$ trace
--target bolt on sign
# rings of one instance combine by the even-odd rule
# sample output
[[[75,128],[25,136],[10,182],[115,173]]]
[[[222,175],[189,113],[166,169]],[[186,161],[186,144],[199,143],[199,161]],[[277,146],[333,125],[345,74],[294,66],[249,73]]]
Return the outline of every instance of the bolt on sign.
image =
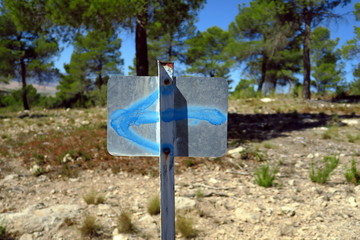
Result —
[[[160,160],[161,213],[162,223],[162,239],[175,239],[174,221],[175,217],[174,202],[174,156],[187,157],[218,157],[224,155],[227,145],[227,122],[228,88],[227,81],[222,78],[194,77],[173,77],[174,67],[173,63],[166,63],[158,61],[158,76],[135,77],[131,76],[117,76],[111,77],[108,83],[108,109],[107,146],[109,153],[115,156],[158,156]]]

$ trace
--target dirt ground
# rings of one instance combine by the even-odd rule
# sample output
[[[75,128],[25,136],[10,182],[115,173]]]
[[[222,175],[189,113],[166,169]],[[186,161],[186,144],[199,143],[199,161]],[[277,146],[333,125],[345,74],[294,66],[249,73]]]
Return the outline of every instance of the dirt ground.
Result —
[[[175,158],[175,187],[177,215],[192,221],[193,239],[360,239],[360,186],[347,181],[344,175],[350,168],[351,161],[355,161],[360,170],[360,103],[335,103],[317,100],[276,99],[258,99],[230,100],[228,119],[228,153],[222,158]],[[112,157],[106,151],[106,108],[82,109],[38,110],[14,113],[0,113],[0,229],[6,229],[0,239],[70,239],[159,239],[160,229],[160,215],[150,215],[147,209],[150,199],[159,193],[158,158],[138,158]],[[339,163],[326,182],[322,184],[312,182],[309,176],[312,165],[315,170],[325,165],[324,158],[330,156],[339,159]],[[273,186],[268,188],[260,186],[255,181],[254,172],[265,164],[278,171]],[[134,231],[127,234],[119,233],[119,216],[124,212],[129,212]],[[90,215],[95,217],[98,227],[89,235],[84,229],[84,220]],[[85,200],[90,193],[103,199],[97,203],[88,205]],[[185,239],[184,234],[177,230],[177,239]]]

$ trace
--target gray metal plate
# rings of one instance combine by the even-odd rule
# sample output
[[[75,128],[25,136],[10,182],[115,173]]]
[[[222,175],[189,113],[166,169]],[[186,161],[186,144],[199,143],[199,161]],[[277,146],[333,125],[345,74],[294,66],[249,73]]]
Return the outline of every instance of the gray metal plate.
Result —
[[[214,157],[221,156],[225,153],[227,144],[227,124],[228,86],[226,80],[222,78],[175,77],[174,100],[174,109],[172,114],[162,114],[167,117],[166,121],[175,121],[175,156],[193,156]],[[111,77],[108,84],[108,131],[107,141],[109,153],[116,156],[159,156],[159,124],[158,77],[126,77]]]

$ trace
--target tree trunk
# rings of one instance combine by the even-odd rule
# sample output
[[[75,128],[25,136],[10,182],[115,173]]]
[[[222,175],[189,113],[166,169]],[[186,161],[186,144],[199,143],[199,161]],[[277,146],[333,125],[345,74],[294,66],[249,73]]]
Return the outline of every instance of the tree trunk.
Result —
[[[27,96],[27,92],[26,85],[27,87],[26,78],[26,67],[25,62],[23,58],[21,58],[20,61],[21,74],[22,86],[22,98],[24,110],[30,110],[30,108]]]
[[[261,69],[261,78],[259,83],[258,86],[257,92],[262,92],[263,86],[264,82],[265,84],[267,69],[267,63],[268,59],[266,55],[267,54],[263,54],[263,57]]]
[[[309,99],[311,98],[310,85],[310,81],[311,81],[310,77],[311,71],[310,52],[310,35],[311,31],[310,26],[311,21],[307,20],[309,21],[305,21],[305,28],[303,40],[303,62],[304,72],[303,91],[303,98],[305,99]]]
[[[101,73],[99,73],[97,78],[96,85],[98,89],[101,89],[101,87],[103,84],[103,79]]]
[[[145,12],[141,14],[140,13],[137,17],[136,26],[136,35],[135,39],[136,47],[136,70],[137,76],[148,76],[149,68],[148,58],[147,39],[146,27],[147,17],[147,13]]]

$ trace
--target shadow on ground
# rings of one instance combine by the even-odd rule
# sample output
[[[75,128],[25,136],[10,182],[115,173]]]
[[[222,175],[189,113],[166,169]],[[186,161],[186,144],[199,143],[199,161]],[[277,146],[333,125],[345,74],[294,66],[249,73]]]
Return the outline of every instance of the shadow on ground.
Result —
[[[331,126],[340,126],[346,125],[340,121],[343,119],[352,118],[356,118],[360,116],[352,114],[346,115],[335,115],[337,116],[322,114],[307,114],[291,113],[269,114],[246,114],[228,113],[228,141],[241,143],[249,141],[263,141],[278,137],[285,136],[290,132],[295,131],[299,131],[313,128]]]

